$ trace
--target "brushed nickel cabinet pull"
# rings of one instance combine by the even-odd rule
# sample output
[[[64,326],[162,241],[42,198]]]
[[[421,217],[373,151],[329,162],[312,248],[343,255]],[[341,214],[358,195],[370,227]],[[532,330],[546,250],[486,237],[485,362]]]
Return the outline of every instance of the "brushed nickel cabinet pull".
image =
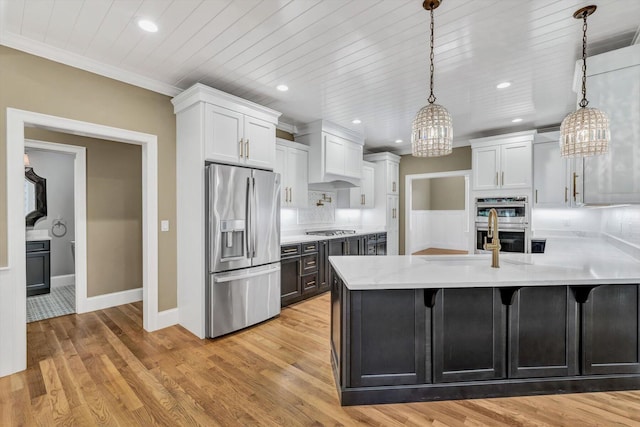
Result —
[[[568,201],[568,187],[565,186],[564,198],[565,203],[569,202]]]
[[[241,158],[244,157],[243,139],[241,138],[239,142],[239,155]]]
[[[504,170],[501,174],[501,185],[504,186]]]
[[[309,266],[314,266],[316,265],[316,261],[310,261],[306,264]]]
[[[290,249],[286,249],[282,252],[287,253],[297,252],[297,248],[288,248]]]
[[[249,139],[247,139],[245,143],[246,158],[249,158]]]
[[[289,190],[289,202],[292,203],[292,187],[290,187]]]
[[[578,174],[574,172],[573,175],[573,198],[575,203],[577,200],[577,195],[580,194],[577,190],[576,186],[577,182],[576,182],[579,175],[576,175]]]
[[[316,282],[314,279],[313,281],[311,281],[307,282],[307,286],[315,286]]]
[[[392,183],[392,192],[395,192],[396,190],[396,183],[394,180]]]
[[[537,205],[538,201],[538,191],[536,188],[535,193],[535,202]]]

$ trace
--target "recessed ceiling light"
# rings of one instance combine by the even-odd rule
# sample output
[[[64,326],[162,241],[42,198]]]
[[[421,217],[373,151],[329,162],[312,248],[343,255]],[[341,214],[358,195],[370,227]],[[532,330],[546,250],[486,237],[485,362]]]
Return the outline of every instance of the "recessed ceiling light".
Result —
[[[158,31],[158,26],[153,22],[149,20],[146,19],[142,19],[138,21],[138,26],[145,31],[154,33]]]
[[[500,89],[508,88],[512,84],[509,82],[502,82],[496,85],[497,88]]]
[[[516,118],[511,121],[514,123],[522,122],[524,120],[521,118]]]
[[[361,122],[361,120],[359,119],[355,119],[351,122],[354,124],[360,124]]]
[[[401,139],[397,139],[396,138],[395,143],[401,143],[404,141]]]
[[[279,84],[281,85],[276,86],[276,90],[284,92],[289,90],[288,86],[283,84]]]

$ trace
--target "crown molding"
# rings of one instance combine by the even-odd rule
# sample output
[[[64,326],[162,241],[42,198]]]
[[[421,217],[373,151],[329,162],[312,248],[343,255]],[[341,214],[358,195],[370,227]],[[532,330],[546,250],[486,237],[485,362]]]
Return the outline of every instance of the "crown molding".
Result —
[[[291,124],[280,121],[279,121],[276,127],[276,128],[280,130],[291,134],[294,135],[298,133],[298,130],[296,126]]]
[[[41,42],[32,40],[16,34],[5,31],[0,32],[0,44],[5,46],[70,66],[149,90],[155,92],[173,97],[184,91],[177,87],[143,76],[139,74],[121,69],[53,46],[47,45]]]

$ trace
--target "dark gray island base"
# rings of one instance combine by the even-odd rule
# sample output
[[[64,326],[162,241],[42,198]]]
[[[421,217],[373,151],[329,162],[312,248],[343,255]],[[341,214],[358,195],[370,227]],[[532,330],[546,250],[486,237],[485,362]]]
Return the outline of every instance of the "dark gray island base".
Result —
[[[341,405],[390,403],[620,390],[640,389],[640,290],[637,284],[556,286],[367,290],[349,290],[332,267],[331,278],[331,333],[332,363]]]

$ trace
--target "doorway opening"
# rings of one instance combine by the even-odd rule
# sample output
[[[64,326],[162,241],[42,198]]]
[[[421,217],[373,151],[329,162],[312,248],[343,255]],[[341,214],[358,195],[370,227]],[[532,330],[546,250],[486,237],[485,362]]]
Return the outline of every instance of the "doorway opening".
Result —
[[[0,348],[6,349],[0,357],[0,377],[26,369],[27,356],[26,327],[26,284],[24,196],[24,169],[25,127],[31,127],[141,146],[142,152],[142,280],[143,326],[146,331],[158,330],[158,232],[157,161],[158,157],[157,136],[134,131],[16,109],[7,108],[6,124],[7,138],[7,202],[8,266],[0,271],[0,279],[5,283],[9,283],[0,302]],[[98,310],[106,301],[113,306],[130,302],[117,294],[108,296],[107,301],[100,296],[93,299],[93,305],[85,307],[86,311]],[[82,250],[86,254],[86,240],[80,241],[80,235],[75,235],[76,258]],[[80,266],[76,261],[76,282],[81,274]],[[80,313],[80,306],[75,308]]]
[[[470,190],[471,170],[461,170],[459,171],[406,175],[405,180],[405,225],[405,253],[416,255],[455,254],[464,254],[473,253],[473,245],[470,209],[471,209]]]

